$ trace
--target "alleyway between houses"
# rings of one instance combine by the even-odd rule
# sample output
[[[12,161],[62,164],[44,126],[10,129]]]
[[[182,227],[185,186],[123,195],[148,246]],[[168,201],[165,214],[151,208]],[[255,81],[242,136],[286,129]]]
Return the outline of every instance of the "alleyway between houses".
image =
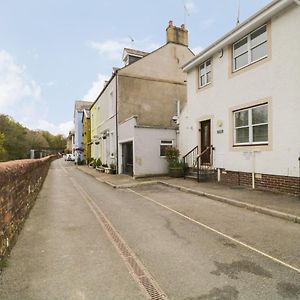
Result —
[[[300,299],[300,224],[243,209],[156,183],[116,189],[83,172],[72,163],[61,159],[53,162],[41,192],[28,218],[8,261],[8,265],[0,275],[0,300],[41,300],[66,299],[70,300],[121,299],[183,299],[187,300],[208,299],[230,300],[239,299]]]

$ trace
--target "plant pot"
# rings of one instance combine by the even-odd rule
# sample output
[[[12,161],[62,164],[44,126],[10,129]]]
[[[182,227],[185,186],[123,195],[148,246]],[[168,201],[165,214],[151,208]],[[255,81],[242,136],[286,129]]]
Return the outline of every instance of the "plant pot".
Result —
[[[174,177],[176,178],[183,177],[184,174],[183,169],[182,167],[178,168],[169,168],[169,173],[170,177]]]

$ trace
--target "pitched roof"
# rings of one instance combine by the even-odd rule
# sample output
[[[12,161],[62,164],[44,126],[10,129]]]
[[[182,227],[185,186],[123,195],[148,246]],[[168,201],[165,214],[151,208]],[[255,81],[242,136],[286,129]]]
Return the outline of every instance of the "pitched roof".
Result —
[[[149,53],[147,52],[146,52],[134,49],[128,48],[124,48],[123,53],[123,58],[127,55],[125,54],[130,55],[142,57],[146,56]]]
[[[93,103],[94,102],[84,101],[75,101],[75,111],[79,111],[80,112],[84,110],[85,109],[90,109],[90,108]]]
[[[214,54],[221,50],[228,45],[232,44],[232,43],[245,35],[255,29],[255,27],[262,25],[269,20],[275,15],[294,2],[294,0],[274,0],[256,13],[237,26],[229,32],[217,40],[198,54],[192,59],[182,66],[183,70],[187,72],[189,71],[207,59],[208,59]]]

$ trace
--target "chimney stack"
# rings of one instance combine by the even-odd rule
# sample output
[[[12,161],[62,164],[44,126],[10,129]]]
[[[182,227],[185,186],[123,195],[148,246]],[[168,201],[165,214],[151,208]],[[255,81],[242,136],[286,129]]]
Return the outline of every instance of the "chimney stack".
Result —
[[[167,39],[166,43],[173,43],[180,44],[186,46],[188,46],[188,32],[186,29],[184,24],[181,25],[181,27],[177,27],[173,25],[173,21],[170,20],[168,26],[166,30],[167,35]]]

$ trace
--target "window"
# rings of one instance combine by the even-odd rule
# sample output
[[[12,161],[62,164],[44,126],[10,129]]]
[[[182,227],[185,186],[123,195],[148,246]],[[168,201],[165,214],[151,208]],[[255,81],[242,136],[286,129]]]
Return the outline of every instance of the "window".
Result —
[[[211,81],[211,60],[207,60],[199,66],[199,86],[202,87],[210,83]]]
[[[160,144],[160,156],[162,157],[166,156],[165,155],[166,148],[173,145],[173,141],[171,140],[162,140]]]
[[[237,111],[234,112],[234,144],[237,145],[260,144],[264,144],[268,143],[268,104],[261,105]]]
[[[109,103],[110,101],[109,106],[109,115],[110,117],[114,115],[115,113],[115,101],[113,91],[111,91],[110,94]]]
[[[244,37],[238,41],[233,45],[233,71],[237,70],[261,59],[267,57],[267,27],[268,26],[264,25],[257,29],[248,35]]]

